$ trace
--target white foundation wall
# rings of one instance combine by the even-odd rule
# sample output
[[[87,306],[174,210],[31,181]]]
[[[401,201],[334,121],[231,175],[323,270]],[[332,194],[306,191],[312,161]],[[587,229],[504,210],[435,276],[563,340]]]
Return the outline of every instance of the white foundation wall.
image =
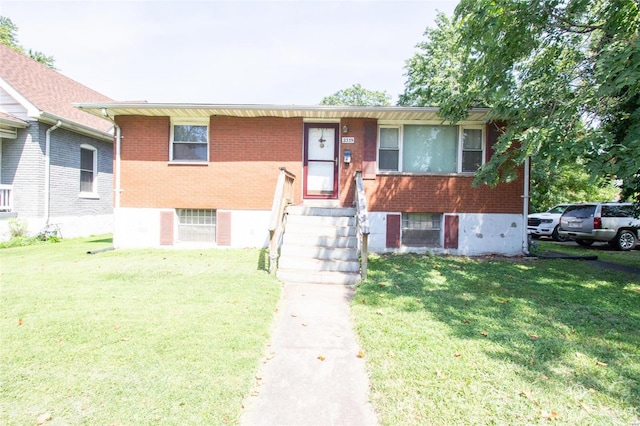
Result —
[[[472,256],[491,254],[496,254],[508,256],[517,256],[523,254],[523,238],[527,234],[523,230],[526,225],[521,214],[458,214],[460,219],[459,226],[458,249],[446,251],[452,254]]]
[[[264,248],[269,246],[269,235],[268,228],[271,215],[271,211],[246,211],[236,210],[231,212],[231,246],[241,248]]]
[[[105,215],[67,216],[50,218],[50,224],[54,224],[58,226],[63,238],[68,238],[87,237],[93,235],[109,234],[113,232],[114,228],[114,218],[113,214],[105,214]]]
[[[441,230],[440,247],[414,247],[386,248],[387,214],[399,215],[401,212],[369,212],[370,226],[369,251],[375,253],[396,252],[400,253],[405,252],[444,254],[474,256],[493,254],[509,256],[523,255],[523,220],[521,214],[487,214],[455,213],[459,218],[458,249],[444,249],[444,232]],[[444,226],[444,217],[441,224]],[[450,215],[446,212],[444,216]]]
[[[151,248],[160,246],[160,212],[165,210],[159,209],[125,208],[116,208],[114,211],[114,226],[113,243],[115,248]]]
[[[231,245],[218,245],[214,243],[182,242],[178,240],[178,219],[174,209],[119,208],[115,210],[114,247],[119,248],[214,248],[218,247],[223,248],[227,247],[240,248],[262,248],[268,246],[268,224],[270,217],[270,211],[218,210],[220,212],[231,212]],[[160,220],[161,212],[174,212],[174,245],[160,245]]]

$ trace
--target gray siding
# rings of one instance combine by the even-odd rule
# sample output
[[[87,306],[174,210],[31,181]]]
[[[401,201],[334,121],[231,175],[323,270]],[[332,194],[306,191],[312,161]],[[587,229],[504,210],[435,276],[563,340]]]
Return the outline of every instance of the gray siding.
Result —
[[[20,217],[42,217],[44,209],[43,203],[44,193],[44,135],[40,138],[40,130],[41,124],[37,122],[31,122],[28,128],[18,130],[16,139],[3,139],[2,148],[2,184],[13,185],[14,210]]]
[[[51,133],[50,216],[79,216],[113,214],[113,144],[69,131],[60,127]],[[17,139],[3,139],[1,177],[3,184],[13,185],[14,201],[14,211],[21,217],[44,217],[45,144],[46,130],[52,126],[36,122],[31,122],[27,129],[19,129]],[[97,191],[99,199],[80,198],[80,144],[87,144],[97,149]]]
[[[62,129],[57,129],[51,133],[51,187],[50,216],[76,216],[109,214],[113,213],[113,144],[101,141]],[[80,191],[80,148],[83,143],[97,149],[97,181],[96,190],[99,195],[98,199],[79,197]]]

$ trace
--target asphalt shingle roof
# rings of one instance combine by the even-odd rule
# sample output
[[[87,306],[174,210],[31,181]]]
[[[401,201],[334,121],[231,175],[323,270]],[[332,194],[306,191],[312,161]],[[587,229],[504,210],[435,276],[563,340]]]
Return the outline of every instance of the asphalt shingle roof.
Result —
[[[0,77],[16,91],[39,110],[59,117],[106,133],[113,126],[111,122],[89,114],[73,107],[72,103],[81,102],[108,102],[113,100],[93,90],[4,45],[0,44]]]

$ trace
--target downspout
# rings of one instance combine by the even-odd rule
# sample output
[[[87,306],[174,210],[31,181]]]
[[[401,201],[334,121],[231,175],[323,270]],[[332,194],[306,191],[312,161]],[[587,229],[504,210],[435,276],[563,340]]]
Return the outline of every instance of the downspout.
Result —
[[[48,129],[45,136],[45,169],[44,192],[44,206],[45,224],[45,228],[49,226],[50,212],[50,162],[51,140],[51,133],[62,125],[62,123],[59,119],[56,124]]]
[[[109,116],[106,108],[102,108],[102,115],[109,121],[113,124],[116,133],[115,134],[115,178],[114,187],[115,185],[114,193],[114,208],[119,208],[120,206],[121,183],[120,179],[121,159],[121,128],[117,124],[114,119]]]
[[[528,219],[529,203],[530,194],[529,196],[530,170],[530,158],[529,156],[525,159],[524,168],[524,185],[523,206],[523,220],[522,243],[522,250],[525,255],[529,255],[528,232],[527,223]]]
[[[120,206],[121,192],[121,137],[121,129],[116,123],[114,118],[110,117],[106,108],[102,108],[102,116],[113,124],[115,131],[115,159],[114,172],[115,176],[114,183],[114,225],[117,229],[118,220],[117,217]],[[113,246],[118,248],[118,241],[117,241],[119,234],[116,229],[114,229],[113,238]]]

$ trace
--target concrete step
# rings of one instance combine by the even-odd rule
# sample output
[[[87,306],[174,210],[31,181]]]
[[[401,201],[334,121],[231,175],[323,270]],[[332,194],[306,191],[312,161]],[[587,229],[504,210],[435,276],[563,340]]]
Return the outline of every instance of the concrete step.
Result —
[[[296,245],[292,244],[284,244],[281,248],[281,257],[302,258],[314,259],[333,260],[358,261],[357,249],[351,248],[330,247],[322,246]]]
[[[360,279],[360,265],[357,253],[357,241],[354,215],[356,210],[352,208],[341,208],[298,206],[288,206],[287,211],[287,219],[278,266],[277,276],[283,281],[328,284],[355,285]]]
[[[355,218],[348,216],[313,216],[293,215],[289,214],[286,221],[287,225],[302,224],[312,227],[324,227],[328,226],[347,227],[355,226]]]
[[[312,272],[295,270],[291,270],[284,268],[280,268],[277,273],[277,277],[281,280],[290,283],[306,283],[319,284],[340,285],[355,286],[360,280],[360,273],[332,272],[323,271],[319,272]]]
[[[327,271],[350,272],[358,273],[360,269],[360,265],[359,261],[350,261],[319,259],[284,256],[280,256],[278,263],[279,268],[294,270],[298,270],[310,272]]]
[[[339,208],[321,207],[299,206],[288,206],[287,209],[287,213],[291,215],[318,216],[354,216],[356,211],[355,208]]]
[[[317,247],[353,248],[357,248],[357,238],[354,236],[312,236],[304,234],[289,233],[286,230],[283,239],[283,246],[288,245],[298,246]]]
[[[356,235],[356,228],[352,226],[331,226],[327,225],[323,226],[316,226],[303,223],[287,223],[285,227],[285,235],[287,234],[304,235],[310,238],[317,237],[347,237]]]

